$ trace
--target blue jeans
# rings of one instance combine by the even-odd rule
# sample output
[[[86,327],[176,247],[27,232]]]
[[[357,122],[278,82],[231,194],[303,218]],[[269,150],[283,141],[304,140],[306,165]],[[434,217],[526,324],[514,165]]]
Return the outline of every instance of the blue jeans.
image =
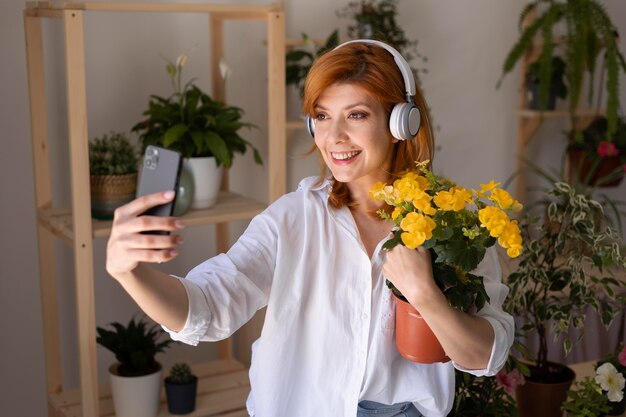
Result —
[[[384,417],[419,417],[423,415],[413,406],[413,404],[408,402],[389,405],[382,404],[371,401],[361,401],[358,405],[357,417],[367,417],[371,416]]]

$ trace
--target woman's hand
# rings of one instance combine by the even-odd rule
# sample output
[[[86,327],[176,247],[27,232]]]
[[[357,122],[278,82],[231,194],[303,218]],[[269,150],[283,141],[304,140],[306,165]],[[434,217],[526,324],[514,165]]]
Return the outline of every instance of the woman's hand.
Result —
[[[411,304],[418,303],[434,291],[439,291],[434,280],[433,275],[430,255],[429,251],[420,246],[416,249],[410,249],[402,245],[397,245],[392,250],[387,252],[386,259],[383,269],[383,274],[407,299]]]
[[[141,262],[154,263],[168,262],[178,255],[177,247],[183,241],[182,237],[173,234],[165,235],[141,233],[152,231],[175,231],[183,228],[184,224],[174,217],[163,217],[140,215],[148,209],[172,201],[175,195],[173,191],[165,191],[140,197],[115,210],[111,233],[107,244],[106,267],[108,273],[117,278],[133,271]]]

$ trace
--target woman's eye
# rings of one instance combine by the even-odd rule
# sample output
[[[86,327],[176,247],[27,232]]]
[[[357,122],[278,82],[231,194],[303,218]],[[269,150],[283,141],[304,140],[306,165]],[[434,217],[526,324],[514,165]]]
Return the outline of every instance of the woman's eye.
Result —
[[[350,118],[359,120],[361,119],[365,119],[367,116],[367,114],[363,112],[354,112],[349,115]]]
[[[323,113],[319,113],[315,115],[315,119],[318,121],[325,120],[327,117],[327,115]]]

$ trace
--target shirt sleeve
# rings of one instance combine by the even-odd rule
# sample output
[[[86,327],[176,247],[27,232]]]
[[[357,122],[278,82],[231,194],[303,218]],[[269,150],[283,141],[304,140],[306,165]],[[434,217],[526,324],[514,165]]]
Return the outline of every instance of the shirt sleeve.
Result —
[[[164,327],[173,339],[196,346],[200,341],[217,341],[227,338],[250,319],[258,310],[267,305],[275,264],[278,229],[272,216],[266,211],[253,219],[247,229],[227,253],[218,255],[202,263],[191,270],[185,278],[181,280],[186,290],[189,302],[189,310],[186,322],[182,330],[177,332]]]
[[[513,317],[502,309],[503,303],[510,289],[501,281],[502,273],[499,262],[496,247],[488,248],[488,250],[485,257],[478,267],[473,273],[483,277],[485,288],[490,300],[482,309],[474,314],[487,320],[493,328],[494,332],[494,339],[489,360],[486,368],[478,370],[469,370],[453,362],[454,367],[459,370],[477,376],[493,376],[504,366],[509,354],[509,350],[513,343],[514,339],[514,322]]]

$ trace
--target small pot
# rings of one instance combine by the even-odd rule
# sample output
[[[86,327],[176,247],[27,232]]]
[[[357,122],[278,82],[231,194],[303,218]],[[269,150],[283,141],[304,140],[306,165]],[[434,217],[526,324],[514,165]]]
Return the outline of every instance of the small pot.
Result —
[[[165,378],[165,389],[169,413],[177,415],[188,414],[194,411],[195,407],[197,388],[198,378],[193,375],[193,381],[187,384],[178,384],[172,383],[170,377]]]
[[[604,187],[616,187],[621,183],[625,175],[623,167],[618,156],[607,157],[601,158],[600,163],[594,162],[594,158],[587,150],[574,148],[567,151],[569,162],[569,175],[571,179],[576,174],[579,181],[588,185]],[[606,182],[604,179],[610,177],[614,179]]]
[[[405,358],[414,362],[426,364],[440,362],[447,362],[450,360],[440,343],[426,322],[417,310],[411,304],[404,300],[399,298],[394,295],[396,302],[396,346],[399,353]]]
[[[128,377],[120,376],[117,371],[119,364],[113,364],[109,370],[113,402],[116,416],[121,417],[154,417],[158,414],[161,377],[162,366],[159,363],[158,370],[151,374],[143,376]]]
[[[560,408],[567,398],[567,392],[576,376],[575,372],[570,368],[564,365],[556,363],[549,363],[550,373],[560,375],[554,381],[548,382],[533,380],[533,367],[529,367],[531,371],[531,376],[527,378],[524,384],[516,386],[516,398],[520,417],[561,417],[563,413]]]
[[[191,204],[191,209],[204,209],[209,208],[216,204],[222,181],[223,170],[223,166],[217,166],[217,160],[213,157],[195,157],[184,159],[185,169],[189,170],[193,179],[193,186],[194,192]]]
[[[129,202],[135,198],[138,174],[134,173],[121,175],[90,175],[91,208],[92,217],[98,219],[109,220],[113,218],[113,214],[116,208]]]

